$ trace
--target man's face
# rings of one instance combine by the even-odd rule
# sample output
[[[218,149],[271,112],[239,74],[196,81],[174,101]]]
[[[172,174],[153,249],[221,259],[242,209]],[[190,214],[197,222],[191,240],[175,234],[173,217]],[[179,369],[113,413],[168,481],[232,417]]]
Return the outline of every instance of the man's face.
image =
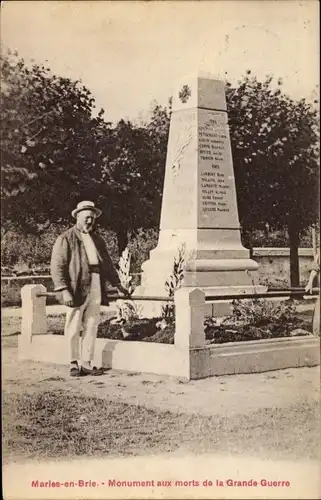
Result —
[[[96,216],[94,212],[90,210],[83,210],[77,214],[77,228],[81,231],[85,233],[89,233],[93,228],[96,218]]]

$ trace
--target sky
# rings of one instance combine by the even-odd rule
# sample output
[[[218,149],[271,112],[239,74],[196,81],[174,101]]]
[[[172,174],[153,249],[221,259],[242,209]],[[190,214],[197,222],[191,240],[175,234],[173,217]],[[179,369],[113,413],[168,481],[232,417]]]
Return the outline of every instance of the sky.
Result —
[[[114,122],[122,118],[135,119],[146,116],[153,100],[165,106],[175,90],[175,85],[186,75],[196,74],[201,71],[235,82],[249,69],[260,79],[269,74],[283,78],[285,91],[295,98],[313,98],[313,91],[319,83],[319,0],[264,0],[136,1],[22,1],[11,0],[3,2],[1,12],[1,40],[3,45],[18,52],[27,61],[33,60],[44,63],[56,74],[82,80],[92,93],[99,108],[105,108],[105,119]]]

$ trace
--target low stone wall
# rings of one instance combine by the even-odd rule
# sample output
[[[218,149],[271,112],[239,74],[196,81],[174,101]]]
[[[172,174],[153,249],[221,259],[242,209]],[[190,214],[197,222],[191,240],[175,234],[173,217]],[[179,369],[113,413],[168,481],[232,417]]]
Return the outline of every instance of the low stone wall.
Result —
[[[179,349],[175,345],[133,341],[127,342],[99,338],[96,341],[93,365],[109,369],[131,372],[139,372],[170,376],[172,376],[186,380],[190,380],[189,352]],[[58,364],[67,366],[69,362],[66,346],[66,341],[64,336],[47,333],[33,336],[31,342],[23,343],[22,337],[19,342],[19,358]]]
[[[180,288],[175,294],[175,336],[174,345],[139,342],[96,339],[94,363],[99,366],[125,371],[151,373],[177,377],[189,380],[221,375],[262,372],[293,367],[314,366],[320,364],[320,339],[311,335],[298,337],[212,345],[206,345],[204,326],[204,320],[206,312],[205,293],[199,289]],[[46,310],[46,296],[38,296],[46,292],[44,285],[25,285],[22,290],[22,329],[19,341],[19,358],[62,364],[68,364],[66,342],[64,336],[47,333]]]
[[[260,279],[264,285],[268,283],[271,286],[290,286],[290,252],[289,248],[265,247],[253,249],[253,259],[260,265],[258,272]],[[51,277],[48,275],[38,276],[22,276],[18,277],[10,276],[2,276],[1,281],[3,285],[10,285],[17,284],[21,287],[26,284],[33,283],[40,283],[44,285],[49,289],[53,288]],[[299,255],[300,280],[302,285],[307,282],[313,259],[313,248],[299,248]]]
[[[190,359],[190,379],[197,379],[215,376],[237,374],[256,373],[296,367],[311,366],[315,366],[320,364],[320,339],[311,335],[306,336],[290,337],[275,339],[268,339],[256,341],[241,342],[207,346],[201,349],[195,349],[191,350]]]
[[[267,248],[254,248],[253,253],[253,258],[259,265],[258,275],[261,283],[271,286],[290,286],[290,248],[275,248],[269,247]],[[303,286],[307,283],[313,260],[313,248],[299,248],[299,255],[300,284]]]

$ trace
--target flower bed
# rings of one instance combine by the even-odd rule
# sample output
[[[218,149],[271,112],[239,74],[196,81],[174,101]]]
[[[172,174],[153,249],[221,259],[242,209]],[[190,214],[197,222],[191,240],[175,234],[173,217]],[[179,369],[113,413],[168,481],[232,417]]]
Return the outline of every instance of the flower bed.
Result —
[[[311,334],[312,311],[304,313],[297,313],[289,322],[267,322],[261,325],[242,324],[236,325],[233,317],[227,319],[219,324],[219,320],[212,318],[205,320],[205,328],[206,344],[247,341],[265,339],[287,337],[297,335],[307,335]],[[98,338],[132,341],[138,341],[173,344],[174,340],[175,327],[174,323],[167,325],[163,329],[159,326],[162,322],[160,317],[151,319],[141,319],[133,321],[126,326],[126,332],[128,336],[124,338],[123,326],[112,324],[112,320],[108,319],[99,325]]]
[[[142,318],[128,323],[125,327],[117,324],[112,324],[112,320],[109,319],[100,323],[98,331],[98,338],[103,338],[119,340],[134,341],[140,341],[161,343],[174,344],[174,336],[175,328],[174,324],[166,326],[163,330],[158,326],[161,322],[161,318],[156,318],[148,319]]]
[[[204,324],[206,344],[217,344],[288,337],[300,335],[310,335],[312,331],[312,321],[313,313],[312,309],[301,312],[296,311],[297,301],[284,301],[280,305],[266,300],[256,299],[249,301],[233,301],[233,314],[227,318],[206,318]],[[150,342],[168,344],[174,344],[175,323],[171,318],[170,322],[164,318],[136,318],[123,319],[115,324],[115,317],[111,317],[110,313],[102,315],[98,330],[98,338],[117,340]],[[64,315],[48,317],[48,332],[58,335],[63,334],[64,322]]]

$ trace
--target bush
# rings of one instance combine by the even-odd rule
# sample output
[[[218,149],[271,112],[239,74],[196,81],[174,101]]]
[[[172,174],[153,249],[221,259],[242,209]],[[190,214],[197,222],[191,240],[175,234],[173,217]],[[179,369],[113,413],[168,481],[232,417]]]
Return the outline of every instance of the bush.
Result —
[[[176,290],[177,290],[181,287],[184,277],[184,272],[186,265],[186,250],[185,245],[178,248],[178,255],[174,257],[172,272],[168,279],[166,280],[165,285],[165,289],[167,292],[169,297],[173,298]],[[167,302],[162,308],[162,317],[168,325],[175,324],[175,307],[173,302]]]
[[[118,247],[116,234],[112,230],[108,230],[103,228],[99,228],[98,230],[100,235],[101,235],[105,242],[110,256],[115,265],[117,265],[119,260]]]
[[[304,320],[299,317],[293,304],[285,302],[278,303],[265,299],[247,299],[243,300],[234,300],[232,303],[233,308],[231,316],[218,323],[217,318],[208,318],[205,322],[205,332],[209,340],[220,343],[225,342],[249,340],[257,340],[265,338],[273,338],[289,336],[291,331],[303,325]]]
[[[15,271],[19,274],[37,268],[41,271],[45,269],[48,270],[50,263],[51,253],[54,242],[57,237],[66,227],[54,225],[52,227],[41,234],[25,234],[16,230],[11,230],[6,233],[1,242],[1,266],[9,267],[13,272]]]
[[[232,305],[233,310],[232,317],[236,323],[247,324],[251,326],[262,326],[272,322],[277,324],[292,323],[295,319],[296,310],[293,303],[287,303],[283,301],[279,303],[265,299],[250,299],[248,300],[233,300]]]
[[[53,245],[57,237],[70,226],[58,225],[51,225],[50,228],[40,234],[25,234],[21,231],[15,230],[10,230],[1,238],[1,268],[8,273],[25,274],[31,274],[36,271],[40,273],[45,272],[49,272],[51,255]],[[156,247],[158,239],[158,229],[139,229],[136,234],[130,234],[128,247],[131,254],[132,260],[131,273],[140,273],[142,263],[149,258],[149,252]],[[98,228],[99,232],[105,241],[111,257],[114,263],[117,264],[119,259],[117,241],[116,235],[113,231],[102,228]]]
[[[21,306],[21,288],[26,284],[31,284],[30,279],[21,279],[8,282],[2,280],[1,285],[1,307],[10,307]],[[37,284],[42,284],[46,287],[49,292],[53,291],[53,284],[50,278],[40,278],[42,279],[37,279],[33,282]],[[47,305],[59,304],[59,298],[53,297],[47,297],[46,302]]]
[[[97,337],[118,340],[125,340],[128,341],[133,340],[137,341],[144,340],[144,341],[148,340],[152,341],[153,336],[157,334],[159,331],[157,324],[160,318],[141,318],[126,322],[125,327],[119,324],[113,324],[113,320],[108,319],[100,323],[98,329]],[[125,339],[123,333],[123,329],[124,327],[127,335]]]
[[[25,234],[16,230],[10,230],[2,237],[1,244],[1,268],[6,268],[8,272],[19,275],[23,274],[44,273],[49,273],[51,254],[54,243],[59,234],[60,234],[70,226],[56,225],[51,225],[49,229],[38,235],[32,234]],[[117,241],[113,231],[99,230],[105,240],[112,259],[116,265],[118,261]]]
[[[308,315],[296,313],[291,304],[270,305],[266,308],[266,304],[254,305],[254,314],[251,304],[243,305],[241,310],[238,308],[239,304],[235,304],[235,314],[223,321],[217,317],[206,318],[204,322],[206,342],[208,344],[216,344],[257,340],[286,337],[290,336],[292,330],[299,327],[308,334],[311,328],[312,318],[312,311]],[[129,335],[125,340],[122,331],[122,326],[118,325],[114,325],[110,319],[103,322],[99,325],[98,338],[102,338],[131,341],[139,341],[170,344],[174,344],[175,327],[174,323],[167,324],[164,328],[160,328],[161,318],[157,318],[149,319],[144,318],[126,323],[125,328]],[[273,310],[275,313],[275,319],[273,316]]]
[[[251,233],[250,238],[252,248],[259,247],[275,247],[280,248],[289,246],[289,240],[287,230],[280,230],[270,231],[256,230]],[[312,228],[307,228],[302,234],[300,240],[300,248],[312,248]],[[316,228],[317,241],[320,241],[320,232],[318,228]]]
[[[136,274],[141,272],[141,267],[144,261],[148,260],[150,251],[154,249],[157,245],[159,232],[157,228],[145,229],[141,228],[135,233],[130,233],[129,236],[128,248],[131,255],[131,273]]]
[[[51,224],[50,228],[40,234],[26,234],[21,231],[15,230],[9,230],[2,236],[1,243],[1,263],[2,273],[4,270],[9,274],[14,273],[18,275],[24,274],[43,273],[48,273],[52,249],[54,242],[58,235],[70,226],[54,224]],[[150,251],[157,246],[159,232],[157,228],[147,229],[140,228],[137,232],[129,234],[129,239],[128,248],[132,257],[131,268],[131,272],[133,275],[133,286],[137,286],[139,281],[139,276],[143,262],[148,260]],[[253,247],[264,247],[268,246],[273,247],[288,247],[288,242],[287,234],[283,231],[275,231],[268,234],[268,236],[262,231],[255,231],[252,235],[252,243]],[[109,252],[114,263],[117,264],[119,259],[117,241],[116,235],[113,231],[99,228],[100,233],[106,242]],[[312,243],[311,228],[301,237],[301,247],[311,247]]]

